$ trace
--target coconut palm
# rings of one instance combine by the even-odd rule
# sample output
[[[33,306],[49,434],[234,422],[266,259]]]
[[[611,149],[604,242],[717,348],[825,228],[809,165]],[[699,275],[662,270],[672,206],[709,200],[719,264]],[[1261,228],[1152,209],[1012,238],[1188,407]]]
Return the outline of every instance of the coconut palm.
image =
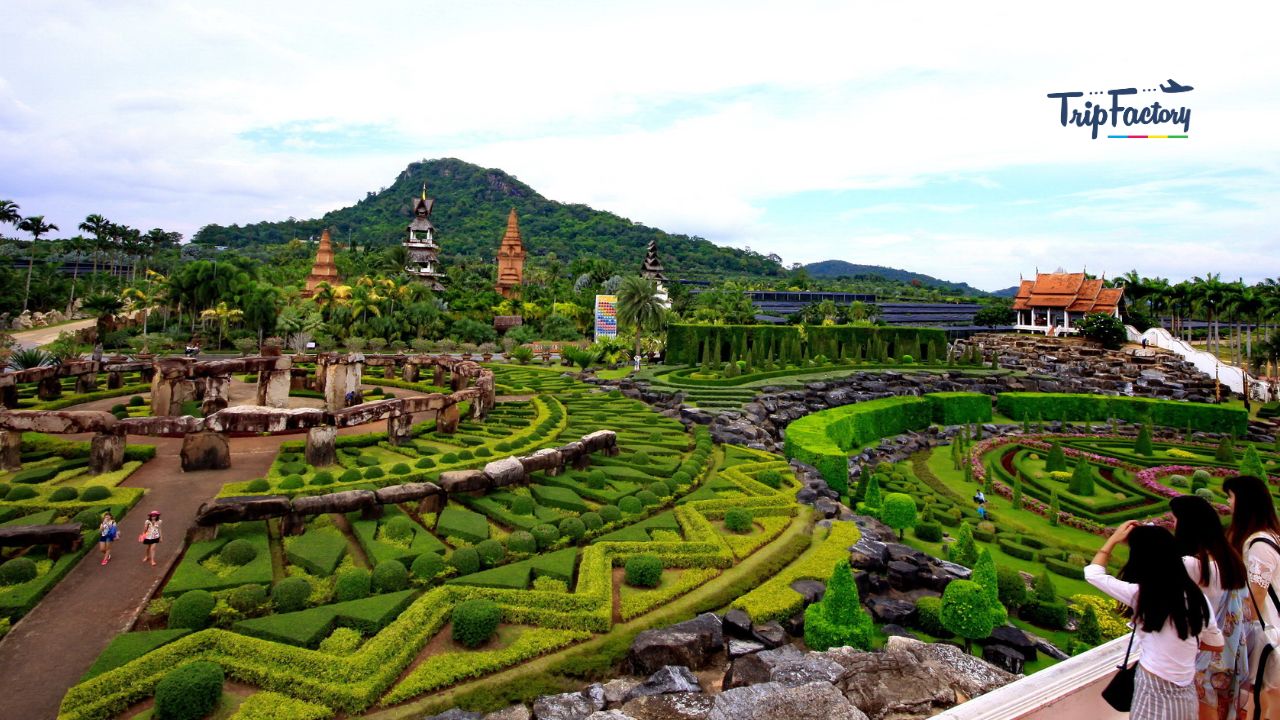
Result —
[[[618,290],[618,318],[619,322],[632,328],[635,335],[635,344],[633,357],[639,357],[641,350],[641,337],[644,332],[658,329],[665,314],[665,310],[655,282],[650,279],[639,276],[629,276],[623,279]]]
[[[31,234],[33,239],[28,256],[28,265],[25,289],[24,293],[23,312],[27,311],[30,291],[30,284],[36,250],[36,245],[41,235],[60,229],[55,225],[44,222],[44,216],[38,215],[23,219],[18,222],[17,228]]]
[[[100,294],[87,298],[82,305],[82,309],[94,314],[96,318],[95,322],[98,342],[105,343],[107,323],[123,308],[123,301],[118,297],[112,295]]]
[[[16,226],[22,219],[18,211],[21,207],[11,200],[0,200],[0,223],[7,223]]]
[[[148,323],[150,311],[158,305],[158,301],[163,291],[162,289],[153,289],[149,286],[145,288],[129,287],[124,289],[121,294],[122,299],[131,303],[133,309],[143,312],[143,332],[144,338],[148,333]]]
[[[218,342],[217,346],[220,347],[227,328],[228,324],[232,322],[238,322],[244,315],[243,311],[237,308],[229,308],[226,302],[219,302],[216,307],[204,310],[200,315],[202,322],[206,322],[212,320],[217,322],[219,327]]]
[[[111,224],[105,217],[99,214],[89,214],[77,228],[83,232],[89,233],[94,237],[93,250],[93,275],[97,276],[99,265],[99,260],[101,253],[106,247]]]

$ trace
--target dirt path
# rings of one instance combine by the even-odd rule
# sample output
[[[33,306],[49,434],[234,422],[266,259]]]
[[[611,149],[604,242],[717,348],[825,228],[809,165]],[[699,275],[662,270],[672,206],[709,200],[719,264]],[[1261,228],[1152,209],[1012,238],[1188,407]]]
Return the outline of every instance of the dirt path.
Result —
[[[19,347],[36,347],[56,340],[59,334],[63,332],[70,332],[94,326],[96,320],[88,318],[67,323],[59,324],[52,327],[36,328],[12,333],[12,337]]]

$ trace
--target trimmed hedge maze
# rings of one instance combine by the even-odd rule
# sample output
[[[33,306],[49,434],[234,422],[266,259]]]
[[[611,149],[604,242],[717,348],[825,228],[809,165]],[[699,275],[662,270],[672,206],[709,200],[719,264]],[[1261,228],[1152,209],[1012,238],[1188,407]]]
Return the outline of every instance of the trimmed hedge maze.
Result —
[[[793,499],[799,484],[779,457],[739,447],[714,447],[704,427],[693,434],[638,402],[575,383],[569,390],[498,405],[485,423],[463,424],[458,435],[440,439],[425,425],[408,446],[391,447],[365,436],[342,436],[342,473],[359,472],[360,478],[312,485],[322,470],[301,466],[295,448],[284,448],[265,481],[273,489],[295,476],[304,482],[295,492],[333,491],[335,485],[365,486],[431,479],[445,468],[478,466],[497,457],[557,446],[557,436],[577,437],[603,427],[618,432],[619,456],[593,456],[591,467],[552,476],[534,472],[528,486],[510,486],[481,497],[453,496],[438,513],[422,513],[414,506],[388,506],[380,519],[323,515],[311,519],[303,536],[280,538],[276,521],[223,526],[214,541],[194,543],[152,609],[150,628],[162,626],[168,610],[168,633],[117,641],[89,678],[65,694],[60,719],[109,718],[152,695],[157,684],[172,668],[197,659],[219,663],[231,679],[346,714],[407,702],[594,639],[602,641],[618,624],[672,611],[710,591],[743,593],[777,571],[777,559],[794,555],[795,528],[811,518]],[[477,600],[494,602],[502,615],[498,632],[472,649],[451,639],[446,627],[459,603]],[[656,558],[660,575],[652,587],[635,587],[615,578],[615,569],[642,555]],[[499,377],[512,388],[552,379],[520,367]],[[208,592],[208,613],[178,613],[179,604]],[[224,494],[241,494],[243,484],[232,484]],[[384,477],[366,477],[369,469],[384,469]],[[403,462],[409,473],[392,470]]]

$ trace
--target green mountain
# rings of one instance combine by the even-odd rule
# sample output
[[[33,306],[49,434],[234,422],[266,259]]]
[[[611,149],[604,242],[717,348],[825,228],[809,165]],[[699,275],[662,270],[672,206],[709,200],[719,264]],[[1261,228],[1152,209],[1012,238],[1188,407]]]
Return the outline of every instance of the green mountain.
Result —
[[[869,279],[873,277],[879,277],[887,280],[957,291],[967,295],[983,295],[988,294],[963,282],[953,282],[941,280],[927,275],[899,269],[875,265],[854,264],[839,260],[828,260],[808,264],[803,266],[810,277],[816,279],[835,279],[839,278],[860,279]]]
[[[782,276],[782,267],[759,254],[713,244],[702,238],[664,232],[582,204],[568,204],[550,200],[502,170],[484,168],[450,158],[411,163],[388,188],[373,192],[352,206],[334,210],[317,219],[224,226],[208,224],[193,236],[194,243],[237,248],[257,244],[278,244],[319,234],[329,226],[336,242],[378,247],[402,242],[411,216],[411,203],[426,182],[429,196],[436,199],[432,219],[436,227],[444,261],[462,256],[494,260],[512,206],[517,210],[525,249],[534,257],[554,252],[559,261],[568,263],[578,258],[600,258],[615,261],[625,268],[639,268],[649,240],[657,240],[661,258],[669,274],[687,277],[735,275]]]

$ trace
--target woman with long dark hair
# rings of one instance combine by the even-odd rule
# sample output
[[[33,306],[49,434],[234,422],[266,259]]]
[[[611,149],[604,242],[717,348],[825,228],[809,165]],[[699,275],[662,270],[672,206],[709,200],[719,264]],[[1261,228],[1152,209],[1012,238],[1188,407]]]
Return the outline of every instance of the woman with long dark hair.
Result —
[[[1084,570],[1085,580],[1129,608],[1135,635],[1133,642],[1140,651],[1130,720],[1198,720],[1198,704],[1195,686],[1197,652],[1201,649],[1221,650],[1223,639],[1206,596],[1187,573],[1171,533],[1165,528],[1128,521],[1119,526]],[[1117,578],[1109,575],[1106,568],[1112,549],[1121,542],[1128,542],[1129,560]]]
[[[1280,521],[1277,517],[1274,500],[1264,480],[1251,476],[1237,476],[1225,479],[1222,487],[1228,495],[1232,512],[1231,522],[1227,532],[1229,542],[1242,552],[1246,568],[1249,597],[1245,605],[1245,618],[1250,621],[1261,619],[1268,628],[1280,626],[1280,611],[1270,599],[1268,589],[1275,584],[1280,593],[1280,553],[1271,543],[1280,543]],[[1280,690],[1264,690],[1260,695],[1261,717],[1271,720],[1280,715]]]
[[[1218,514],[1206,500],[1192,494],[1171,499],[1170,507],[1174,520],[1174,536],[1188,574],[1208,599],[1225,640],[1221,651],[1201,650],[1196,659],[1196,690],[1199,700],[1199,720],[1226,720],[1238,716],[1240,705],[1240,688],[1248,673],[1246,633],[1247,624],[1244,620],[1244,607],[1247,601],[1246,569],[1239,552],[1228,541]]]

